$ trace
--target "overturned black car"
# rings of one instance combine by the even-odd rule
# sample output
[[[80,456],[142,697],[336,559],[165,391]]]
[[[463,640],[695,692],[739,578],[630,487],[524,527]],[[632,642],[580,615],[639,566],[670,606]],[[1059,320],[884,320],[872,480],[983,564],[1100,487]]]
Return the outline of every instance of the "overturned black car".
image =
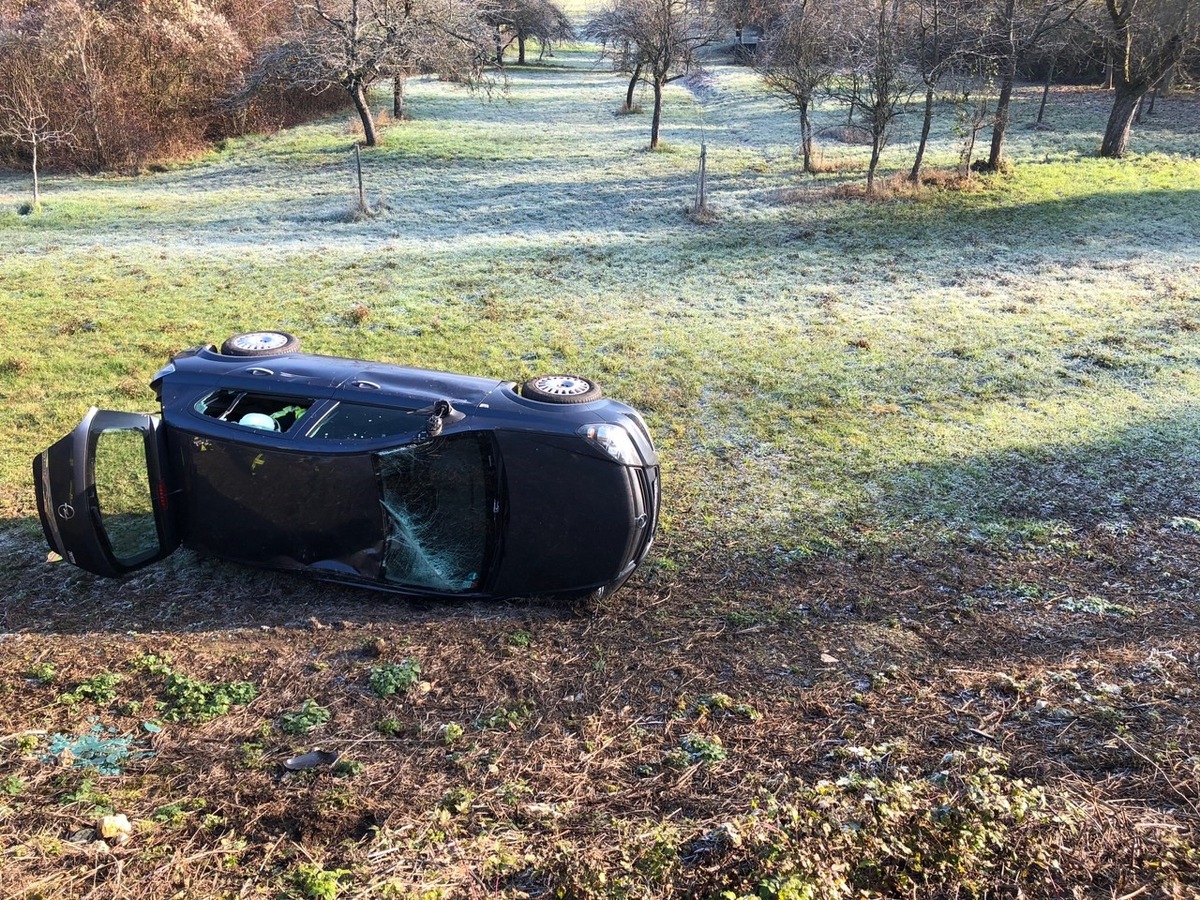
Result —
[[[164,558],[180,545],[207,555],[415,596],[486,598],[603,596],[619,588],[645,556],[653,540],[660,500],[658,459],[642,416],[581,377],[558,375],[516,383],[355,360],[300,354],[298,341],[287,333],[268,331],[234,336],[217,349],[211,345],[179,353],[152,378],[162,417],[91,409],[73,432],[33,459],[33,473],[42,527],[53,550],[79,567],[102,576],[119,576]]]

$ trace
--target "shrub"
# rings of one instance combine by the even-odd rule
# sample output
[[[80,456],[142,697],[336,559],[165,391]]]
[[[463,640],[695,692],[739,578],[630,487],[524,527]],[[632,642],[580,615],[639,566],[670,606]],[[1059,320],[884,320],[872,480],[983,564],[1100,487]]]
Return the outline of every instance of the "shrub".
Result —
[[[257,688],[249,682],[237,682],[225,684],[215,684],[199,681],[181,673],[173,672],[167,676],[165,687],[165,698],[166,710],[163,717],[168,721],[196,723],[205,722],[227,713],[233,705],[245,705],[257,697]]]
[[[78,684],[75,689],[60,695],[59,700],[68,705],[75,705],[85,701],[91,702],[99,705],[107,705],[116,699],[116,686],[122,679],[122,675],[115,673],[104,673],[92,677]]]

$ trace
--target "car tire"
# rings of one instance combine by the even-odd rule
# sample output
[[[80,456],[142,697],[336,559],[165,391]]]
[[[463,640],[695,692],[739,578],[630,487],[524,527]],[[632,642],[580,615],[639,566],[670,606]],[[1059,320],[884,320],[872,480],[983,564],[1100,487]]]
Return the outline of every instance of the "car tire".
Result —
[[[293,335],[280,331],[269,330],[233,335],[221,345],[221,354],[240,357],[263,357],[283,355],[300,351],[300,340]]]
[[[573,375],[560,374],[541,376],[525,382],[522,393],[525,398],[541,402],[560,404],[580,404],[600,399],[603,395],[600,386],[588,379]]]

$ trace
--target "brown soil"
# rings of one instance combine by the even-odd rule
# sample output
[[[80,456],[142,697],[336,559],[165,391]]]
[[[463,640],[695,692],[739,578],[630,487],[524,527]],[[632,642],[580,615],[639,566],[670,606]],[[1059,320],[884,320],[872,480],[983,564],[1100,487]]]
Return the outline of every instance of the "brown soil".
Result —
[[[1000,551],[951,548],[921,555],[827,560],[782,568],[709,557],[673,576],[656,566],[597,611],[531,604],[484,605],[413,603],[185,557],[120,584],[97,582],[59,566],[31,565],[0,626],[0,781],[19,779],[22,790],[0,795],[0,896],[276,896],[300,865],[347,870],[339,896],[377,896],[389,882],[398,892],[441,889],[445,896],[615,896],[612,878],[642,870],[627,849],[664,824],[694,848],[721,823],[748,817],[763,799],[846,774],[846,750],[884,746],[907,771],[933,772],[948,752],[987,748],[1008,758],[1008,773],[1088,811],[1083,823],[1046,849],[1058,870],[1019,886],[984,885],[986,896],[1096,896],[1186,896],[1200,889],[1200,862],[1177,849],[1200,840],[1200,647],[1196,592],[1200,539],[1189,533],[1147,528],[1122,535],[1094,533],[1053,548]],[[167,724],[153,737],[141,730],[162,694],[162,676],[146,671],[146,653],[169,658],[173,669],[210,682],[251,681],[258,699],[206,724]],[[154,752],[111,777],[46,760],[47,734],[86,732],[91,715]],[[712,866],[689,865],[672,855],[673,874],[638,896],[703,895],[722,887],[750,893],[764,864],[746,845]],[[419,659],[424,683],[406,696],[379,699],[366,686],[371,665]],[[358,774],[284,773],[281,760],[317,746],[363,765]],[[57,702],[64,690],[105,671],[122,673],[116,702],[103,708]],[[676,767],[664,763],[689,733],[720,741],[726,758]],[[312,698],[333,716],[305,737],[281,732],[278,718]],[[135,823],[131,840],[112,847],[96,842],[95,811],[106,804]],[[47,686],[27,677],[32,668],[52,661],[57,675]],[[86,776],[109,803],[76,799]],[[31,732],[41,743],[22,752],[18,739]],[[450,722],[464,729],[459,741],[446,742]],[[713,706],[712,695],[728,695],[734,707]],[[608,889],[586,879],[608,871]]]

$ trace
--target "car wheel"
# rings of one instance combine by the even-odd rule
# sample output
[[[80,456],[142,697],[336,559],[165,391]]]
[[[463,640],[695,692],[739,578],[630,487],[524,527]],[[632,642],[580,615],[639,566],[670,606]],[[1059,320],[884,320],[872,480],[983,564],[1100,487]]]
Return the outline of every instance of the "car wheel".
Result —
[[[297,352],[300,348],[300,340],[293,335],[279,331],[259,331],[235,335],[226,340],[221,347],[221,353],[225,355],[245,357],[255,357],[274,356]]]
[[[599,399],[602,395],[601,387],[588,379],[572,375],[546,375],[525,382],[522,394],[525,398],[542,402],[564,404],[579,404]]]

